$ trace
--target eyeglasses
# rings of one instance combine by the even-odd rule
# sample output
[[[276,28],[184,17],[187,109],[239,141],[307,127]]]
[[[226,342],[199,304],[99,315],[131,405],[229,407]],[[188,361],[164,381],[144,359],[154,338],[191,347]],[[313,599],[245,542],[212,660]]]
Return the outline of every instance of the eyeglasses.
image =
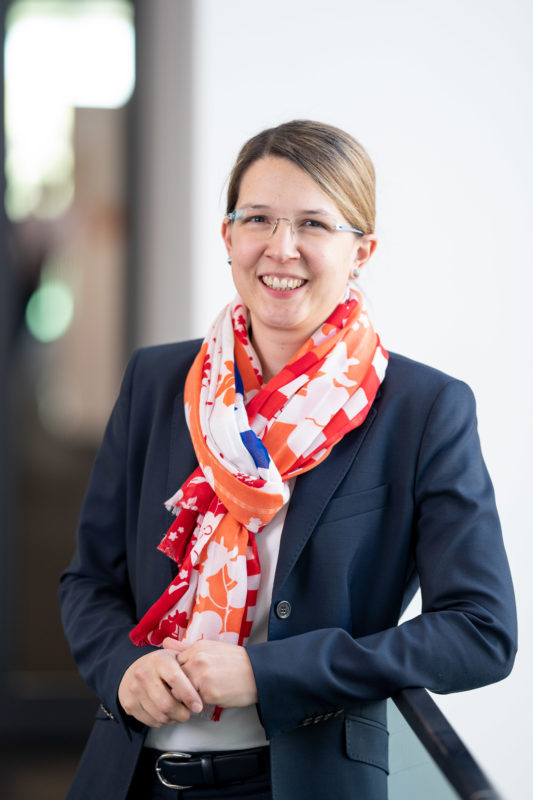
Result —
[[[285,217],[276,218],[268,212],[259,212],[253,209],[242,208],[235,210],[227,215],[228,219],[235,224],[241,232],[258,240],[266,239],[275,233],[281,220],[288,222],[293,236],[303,241],[324,240],[333,236],[337,231],[350,232],[364,236],[364,232],[360,229],[337,223],[333,217],[326,213],[302,215],[292,219]]]

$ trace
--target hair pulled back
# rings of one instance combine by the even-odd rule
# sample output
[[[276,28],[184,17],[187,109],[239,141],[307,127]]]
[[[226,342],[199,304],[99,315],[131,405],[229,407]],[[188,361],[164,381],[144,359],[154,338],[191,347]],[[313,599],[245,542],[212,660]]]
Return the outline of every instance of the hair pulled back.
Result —
[[[245,143],[238,156],[230,176],[228,188],[226,214],[236,209],[243,174],[256,161],[270,156],[288,159],[306,172],[336,204],[348,223],[368,233],[374,232],[375,222],[375,174],[372,162],[365,149],[350,135],[336,127],[309,120],[294,120],[260,132]]]

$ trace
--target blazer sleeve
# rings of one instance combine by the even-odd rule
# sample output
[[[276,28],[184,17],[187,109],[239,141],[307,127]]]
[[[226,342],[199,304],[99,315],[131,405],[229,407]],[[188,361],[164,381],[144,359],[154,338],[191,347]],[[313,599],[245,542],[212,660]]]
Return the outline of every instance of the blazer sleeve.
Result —
[[[125,721],[125,716],[118,703],[118,687],[125,671],[138,657],[158,648],[137,648],[129,638],[129,632],[136,623],[135,606],[131,591],[126,558],[127,494],[127,472],[130,412],[132,386],[137,360],[137,353],[127,367],[118,399],[112,412],[92,473],[81,514],[77,537],[77,547],[73,560],[61,578],[59,592],[64,630],[74,658],[82,677],[98,696],[110,715],[118,721]]]
[[[502,679],[512,668],[516,647],[516,620],[513,590],[491,484],[482,458],[476,427],[475,402],[471,391],[464,383],[451,380],[438,393],[423,428],[415,471],[414,519],[415,565],[420,581],[422,596],[422,614],[402,624],[356,639],[343,629],[320,629],[248,647],[258,689],[261,718],[269,738],[309,722],[318,715],[326,718],[360,700],[384,699],[407,687],[425,687],[438,694],[469,689]]]

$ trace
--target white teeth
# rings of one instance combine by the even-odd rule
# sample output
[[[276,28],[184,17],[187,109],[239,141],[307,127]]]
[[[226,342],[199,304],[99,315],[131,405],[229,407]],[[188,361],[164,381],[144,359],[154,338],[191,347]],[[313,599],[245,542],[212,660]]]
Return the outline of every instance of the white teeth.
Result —
[[[287,278],[279,278],[275,276],[264,275],[261,278],[264,284],[270,288],[277,290],[292,290],[298,288],[303,285],[305,281],[303,279]]]

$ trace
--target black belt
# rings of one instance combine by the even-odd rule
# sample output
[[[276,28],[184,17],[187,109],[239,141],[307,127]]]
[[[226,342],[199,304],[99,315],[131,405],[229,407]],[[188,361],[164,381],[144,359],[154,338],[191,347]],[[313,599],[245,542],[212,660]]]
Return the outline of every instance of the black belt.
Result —
[[[161,783],[171,789],[182,789],[208,787],[218,787],[264,775],[269,771],[269,746],[244,750],[204,753],[162,752],[145,747],[144,756],[149,756],[155,767],[155,771]]]

